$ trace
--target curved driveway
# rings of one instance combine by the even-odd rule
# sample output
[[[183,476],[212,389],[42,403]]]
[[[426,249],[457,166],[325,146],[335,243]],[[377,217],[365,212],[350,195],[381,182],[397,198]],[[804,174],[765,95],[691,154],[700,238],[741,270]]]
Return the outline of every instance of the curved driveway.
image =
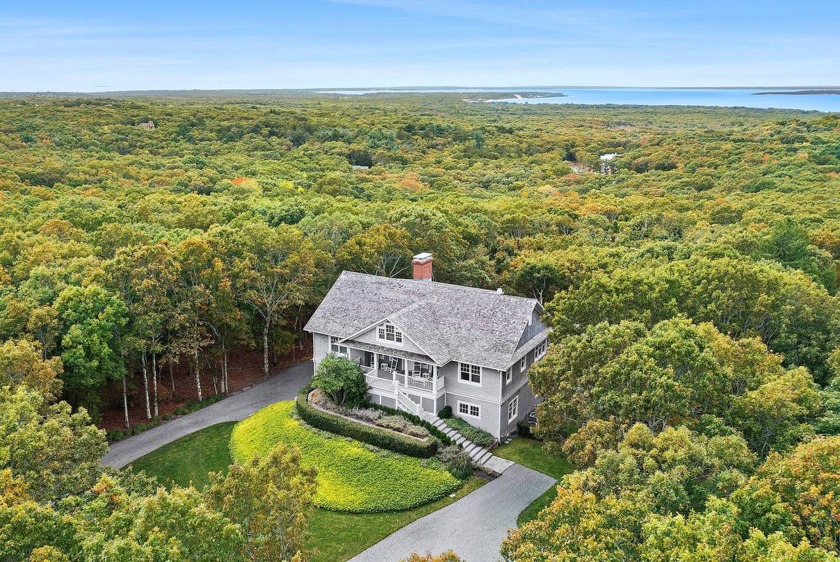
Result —
[[[499,477],[454,503],[413,522],[399,530],[355,557],[349,562],[395,562],[407,558],[412,552],[437,554],[452,549],[467,562],[492,562],[500,560],[500,546],[507,533],[507,529],[516,527],[516,520],[520,512],[555,483],[553,478],[515,463]]]
[[[499,548],[509,528],[514,528],[520,512],[556,482],[553,478],[514,463],[499,477],[456,502],[409,524],[355,557],[350,562],[396,562],[407,557],[413,552],[437,554],[452,549],[469,562],[493,562],[500,559]],[[238,421],[247,417],[257,410],[282,400],[292,400],[313,375],[313,365],[311,361],[290,368],[273,377],[250,388],[240,391],[217,403],[195,412],[175,419],[137,435],[113,444],[102,460],[103,464],[118,468],[125,466],[144,455],[179,438],[209,426],[228,421]]]
[[[199,430],[219,423],[244,419],[259,409],[279,401],[294,399],[299,391],[309,382],[313,374],[313,363],[309,361],[289,368],[272,377],[249,388],[239,391],[227,398],[205,408],[162,424],[135,436],[124,439],[111,445],[109,451],[102,459],[103,464],[117,468],[125,466],[148,453],[179,438]]]

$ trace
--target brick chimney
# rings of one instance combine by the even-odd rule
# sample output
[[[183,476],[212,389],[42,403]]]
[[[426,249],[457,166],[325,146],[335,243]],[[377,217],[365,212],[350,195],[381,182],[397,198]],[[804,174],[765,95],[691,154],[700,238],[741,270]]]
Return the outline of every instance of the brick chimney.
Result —
[[[415,255],[413,258],[413,280],[432,281],[432,266],[433,258],[431,254],[426,252]]]

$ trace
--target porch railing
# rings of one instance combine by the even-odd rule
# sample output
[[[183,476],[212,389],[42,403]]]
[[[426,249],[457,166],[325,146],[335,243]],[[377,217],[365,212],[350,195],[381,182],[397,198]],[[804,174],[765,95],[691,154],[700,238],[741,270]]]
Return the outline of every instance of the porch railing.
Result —
[[[429,391],[434,391],[434,383],[433,379],[430,379],[421,377],[407,376],[407,386],[424,390]]]
[[[402,409],[411,413],[419,416],[421,410],[420,406],[411,400],[406,394],[401,391],[397,390],[397,404],[398,408]]]

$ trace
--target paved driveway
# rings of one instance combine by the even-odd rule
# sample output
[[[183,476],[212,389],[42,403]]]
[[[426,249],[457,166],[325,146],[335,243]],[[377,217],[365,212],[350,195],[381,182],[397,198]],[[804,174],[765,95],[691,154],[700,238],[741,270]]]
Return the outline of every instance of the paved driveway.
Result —
[[[556,482],[553,478],[514,463],[499,477],[456,502],[416,521],[401,529],[352,559],[351,562],[396,562],[407,557],[413,552],[438,554],[450,549],[469,562],[493,562],[500,560],[499,549],[508,529],[516,526],[516,520],[520,512]]]
[[[170,421],[137,435],[112,444],[109,451],[102,459],[103,464],[117,468],[125,466],[148,453],[181,437],[218,423],[241,420],[258,410],[279,401],[294,399],[300,389],[308,383],[313,374],[313,365],[310,361],[292,367],[250,388],[238,392],[223,400],[205,408]]]

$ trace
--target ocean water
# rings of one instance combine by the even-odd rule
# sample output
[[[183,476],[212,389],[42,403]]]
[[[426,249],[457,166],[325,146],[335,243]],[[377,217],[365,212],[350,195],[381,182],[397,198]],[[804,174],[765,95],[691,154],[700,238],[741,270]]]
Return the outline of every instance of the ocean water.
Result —
[[[494,103],[542,104],[549,103],[559,104],[630,105],[664,106],[664,105],[767,108],[813,110],[827,112],[840,112],[840,95],[797,95],[793,94],[773,95],[754,95],[761,92],[803,91],[805,88],[791,89],[786,88],[772,89],[655,88],[533,88],[442,88],[346,90],[319,91],[323,93],[350,95],[409,92],[420,93],[475,93],[480,92],[511,93],[511,99],[494,100]],[[559,93],[565,96],[515,99],[512,94],[526,92]]]

